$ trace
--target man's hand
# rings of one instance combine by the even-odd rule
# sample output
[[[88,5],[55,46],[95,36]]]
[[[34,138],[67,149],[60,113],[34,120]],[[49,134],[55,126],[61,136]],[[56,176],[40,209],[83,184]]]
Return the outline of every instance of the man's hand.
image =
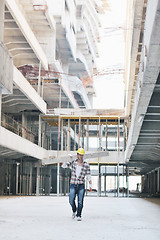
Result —
[[[93,191],[92,190],[92,184],[89,184],[89,192]]]

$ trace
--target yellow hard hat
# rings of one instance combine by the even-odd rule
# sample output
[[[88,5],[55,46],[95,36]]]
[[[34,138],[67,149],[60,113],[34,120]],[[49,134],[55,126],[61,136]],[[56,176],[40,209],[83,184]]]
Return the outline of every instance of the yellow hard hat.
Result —
[[[83,148],[79,148],[77,151],[78,154],[84,155],[85,154],[85,150]]]

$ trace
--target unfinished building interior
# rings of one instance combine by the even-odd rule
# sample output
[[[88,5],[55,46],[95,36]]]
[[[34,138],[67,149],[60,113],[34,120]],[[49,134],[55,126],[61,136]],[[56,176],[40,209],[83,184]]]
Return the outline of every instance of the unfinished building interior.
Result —
[[[93,83],[94,76],[99,74],[96,64],[96,59],[99,55],[98,48],[100,23],[98,15],[103,13],[107,4],[103,6],[101,1],[61,0],[47,1],[41,0],[0,0],[0,6],[0,195],[41,195],[60,194],[65,195],[69,192],[70,171],[61,169],[61,163],[69,160],[68,153],[76,156],[77,147],[83,147],[86,152],[86,158],[91,167],[92,177],[98,180],[95,184],[95,194],[99,196],[108,194],[107,181],[111,175],[114,182],[113,190],[116,196],[130,197],[129,180],[130,176],[141,176],[141,192],[150,196],[160,196],[160,77],[159,73],[160,65],[160,28],[160,1],[142,0],[128,1],[126,11],[125,41],[126,53],[124,74],[125,94],[125,105],[123,109],[93,109],[93,98],[95,94]]]

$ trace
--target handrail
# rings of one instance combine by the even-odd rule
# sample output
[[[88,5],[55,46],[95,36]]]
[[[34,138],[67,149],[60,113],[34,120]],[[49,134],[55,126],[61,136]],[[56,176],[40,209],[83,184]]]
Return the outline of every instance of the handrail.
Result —
[[[38,134],[34,133],[34,132],[27,128],[22,126],[22,124],[18,122],[11,117],[3,113],[2,112],[1,126],[2,126],[14,133],[20,136],[25,138],[26,139],[27,139],[36,144],[38,144]]]

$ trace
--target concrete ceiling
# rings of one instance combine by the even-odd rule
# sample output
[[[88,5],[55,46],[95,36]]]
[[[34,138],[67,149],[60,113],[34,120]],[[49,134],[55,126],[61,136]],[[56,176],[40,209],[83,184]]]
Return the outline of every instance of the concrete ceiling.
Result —
[[[160,66],[160,30],[159,32],[160,24],[160,3],[158,0],[157,5],[151,1],[147,6],[145,22],[143,37],[140,62],[140,65],[137,77],[137,81],[135,86],[134,97],[134,102],[132,111],[131,122],[128,139],[126,153],[126,161],[128,162],[130,169],[130,173],[135,174],[144,174],[160,166],[160,76],[159,72]],[[143,1],[145,5],[146,7],[146,1]],[[133,66],[135,67],[135,63]]]
[[[151,170],[160,165],[160,73],[157,80],[157,81],[155,85],[154,90],[145,115],[140,116],[139,122],[142,119],[143,122],[140,130],[137,143],[133,146],[134,149],[130,158],[129,165],[133,167],[133,171],[136,166],[136,170],[137,172],[137,167],[142,175],[143,174]]]

